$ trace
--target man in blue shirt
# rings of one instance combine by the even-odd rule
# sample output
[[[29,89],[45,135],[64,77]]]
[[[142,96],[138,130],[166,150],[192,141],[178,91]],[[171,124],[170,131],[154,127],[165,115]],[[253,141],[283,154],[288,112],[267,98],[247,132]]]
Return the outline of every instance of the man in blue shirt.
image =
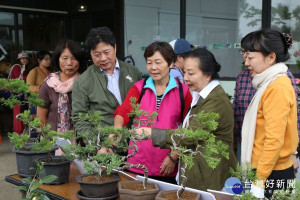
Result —
[[[172,68],[170,69],[170,73],[174,78],[178,78],[183,84],[184,80],[184,77],[182,69],[183,69],[184,64],[186,55],[192,50],[190,43],[186,40],[182,38],[171,41],[170,43],[169,43],[172,47],[176,55],[176,59],[174,64]]]
[[[100,111],[103,118],[101,122],[101,126],[112,126],[114,122],[113,117],[114,112],[117,106],[121,105],[132,85],[139,80],[142,79],[142,75],[136,67],[117,59],[116,54],[116,41],[114,36],[110,29],[106,27],[99,27],[97,28],[92,28],[88,34],[85,43],[87,50],[91,55],[92,60],[94,64],[88,67],[88,69],[83,73],[80,76],[74,83],[72,94],[72,113],[73,117],[77,117],[80,113],[85,114],[89,111]],[[79,120],[75,118],[73,120],[76,131],[93,133],[92,128],[88,122]]]

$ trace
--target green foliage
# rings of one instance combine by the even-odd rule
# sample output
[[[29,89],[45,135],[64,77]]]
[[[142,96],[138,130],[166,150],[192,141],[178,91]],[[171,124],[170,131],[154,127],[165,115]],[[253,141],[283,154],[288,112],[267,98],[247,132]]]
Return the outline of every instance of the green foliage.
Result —
[[[79,120],[88,122],[91,126],[93,135],[90,133],[78,132],[76,138],[74,138],[75,136],[71,134],[64,136],[69,139],[73,140],[77,138],[81,138],[86,146],[76,145],[69,145],[64,148],[65,154],[67,158],[72,159],[76,159],[80,160],[84,162],[84,168],[88,174],[93,174],[97,173],[100,177],[104,168],[108,175],[115,169],[121,170],[121,166],[129,166],[129,163],[126,162],[127,157],[117,154],[118,150],[124,152],[128,151],[129,147],[127,140],[129,139],[135,141],[136,137],[135,132],[136,127],[132,125],[132,129],[125,128],[115,128],[112,126],[108,126],[102,127],[100,123],[103,118],[102,117],[99,111],[94,112],[89,112],[85,114],[80,114],[74,118]],[[137,99],[131,98],[131,104],[134,109],[129,115],[136,116],[143,119],[136,122],[139,128],[141,124],[146,125],[144,124],[150,125],[157,114],[153,113],[150,115],[146,112],[139,110],[140,106],[139,104],[135,104],[136,100]],[[102,148],[110,149],[115,153],[111,154],[96,154]],[[115,136],[109,139],[109,135],[113,135]],[[142,139],[147,139],[147,137],[143,137]]]
[[[278,190],[274,191],[273,196],[269,199],[272,200],[300,200],[300,181],[296,180],[295,184],[295,188],[294,189],[293,187],[291,191],[287,189],[288,190],[281,189],[283,190]],[[244,192],[240,195],[235,195],[237,196],[233,199],[236,200],[257,200],[257,198],[250,193],[251,192],[245,193]],[[266,197],[265,199],[267,199]]]
[[[128,150],[128,144],[124,140],[124,138],[130,138],[133,132],[126,128],[117,129],[109,126],[103,127],[99,124],[102,119],[99,112],[93,112],[95,113],[89,112],[84,115],[80,114],[77,119],[87,121],[91,124],[94,133],[99,133],[96,135],[90,135],[90,133],[77,133],[77,137],[83,139],[85,146],[77,145],[70,145],[63,149],[66,151],[66,156],[70,159],[76,159],[84,161],[84,167],[88,174],[93,174],[96,172],[101,176],[101,167],[105,167],[106,173],[110,174],[112,170],[118,168],[121,164],[125,164],[125,158],[123,158],[117,154],[101,154],[97,155],[97,151],[104,147],[108,149],[112,149],[114,148],[113,144],[120,149],[124,150],[124,151]],[[113,134],[116,136],[112,139],[108,138],[109,134]]]
[[[252,169],[249,163],[246,163],[245,168],[242,166],[238,164],[237,165],[235,170],[231,168],[230,169],[230,174],[234,177],[236,177],[243,182],[246,182],[250,180],[251,182],[255,182],[257,180],[257,176],[256,172]]]
[[[217,113],[212,113],[214,112],[208,113],[204,113],[206,112],[202,110],[201,112],[197,114],[198,121],[200,125],[200,128],[205,129],[209,131],[214,131],[218,127],[218,123],[215,120],[219,118],[219,114]]]
[[[29,91],[29,85],[27,84],[22,80],[16,79],[12,79],[8,81],[4,78],[0,78],[0,90],[8,90],[12,93],[10,97],[7,99],[2,98],[0,99],[0,103],[9,107],[12,108],[17,104],[25,103],[29,102],[30,104],[34,106],[39,105],[43,105],[44,103],[42,99],[39,99],[38,95]],[[11,142],[15,145],[16,149],[19,149],[23,147],[25,143],[27,143],[30,137],[30,130],[33,128],[38,128],[42,125],[41,124],[40,120],[37,118],[33,118],[29,110],[25,110],[24,112],[19,114],[17,118],[24,122],[25,127],[23,132],[24,133],[19,135],[15,133],[9,133],[9,137]],[[17,97],[21,95],[24,96],[29,100],[26,100],[20,101]]]
[[[14,132],[12,133],[8,133],[8,135],[10,142],[14,144],[16,149],[20,149],[24,147],[26,146],[24,145],[30,141],[31,146],[29,150],[38,151],[46,151],[50,152],[51,149],[55,146],[55,142],[59,136],[63,136],[65,134],[60,134],[56,131],[50,130],[50,126],[49,124],[45,126],[44,126],[41,131],[38,132],[39,136],[36,138],[30,138],[30,134],[22,134],[18,135],[18,134]],[[29,124],[40,124],[39,118],[35,118],[33,121],[29,122]],[[26,114],[27,112],[25,111],[26,112],[22,114]]]
[[[136,98],[132,97],[130,98],[131,104],[131,105],[133,108],[129,114],[129,117],[134,117],[136,116],[138,118],[134,118],[132,128],[133,129],[135,128],[134,124],[137,124],[138,127],[142,127],[140,126],[146,127],[150,127],[154,122],[154,121],[158,114],[157,112],[153,112],[150,114],[146,111],[140,109],[140,104],[135,103],[137,102]],[[145,137],[144,139],[146,139]]]
[[[273,195],[270,200],[300,200],[300,181],[294,178],[295,184],[291,183],[291,185],[289,186],[291,190],[287,189],[278,190],[274,191]],[[241,165],[237,165],[236,170],[231,169],[230,167],[230,172],[232,176],[239,178],[242,182],[249,182],[249,180],[254,183],[257,179],[256,172],[252,170],[249,164],[248,163],[244,169]],[[245,193],[243,192],[242,194],[238,195],[233,199],[236,200],[253,200],[257,199],[257,198],[253,196],[251,192]]]
[[[223,144],[221,141],[216,141],[216,136],[210,132],[213,131],[218,127],[218,123],[215,120],[219,118],[219,115],[216,113],[205,113],[205,111],[201,111],[201,112],[197,114],[197,119],[200,127],[195,130],[182,128],[177,129],[173,137],[177,139],[173,140],[173,145],[172,149],[177,149],[180,159],[185,163],[186,163],[188,168],[191,168],[194,164],[194,158],[197,153],[204,157],[209,167],[213,168],[213,169],[217,167],[221,160],[221,156],[229,160],[228,145]],[[181,144],[181,140],[186,140],[190,141],[194,143],[195,149],[189,149],[185,146]]]
[[[8,133],[8,135],[10,142],[14,144],[16,149],[22,149],[20,148],[24,147],[25,143],[27,143],[29,139],[29,135],[25,134],[22,134],[18,135],[18,134],[14,132],[12,133]]]
[[[207,163],[209,167],[215,169],[221,161],[223,157],[229,159],[228,145],[225,144],[221,141],[216,139],[215,135],[211,132],[216,130],[218,126],[217,120],[220,114],[211,112],[212,113],[207,113],[204,111],[202,111],[196,115],[197,120],[199,124],[196,129],[188,128],[183,128],[181,127],[175,130],[175,133],[171,135],[172,145],[171,149],[176,151],[180,159],[184,163],[181,163],[181,184],[182,188],[177,191],[177,196],[179,199],[185,189],[185,185],[188,180],[184,173],[186,168],[191,168],[195,163],[194,157],[198,154],[204,158]],[[189,117],[195,117],[194,115]]]
[[[25,127],[22,134],[18,135],[17,133],[8,133],[10,141],[14,144],[16,149],[20,149],[24,147],[26,143],[30,142],[32,145],[32,150],[37,151],[46,151],[50,152],[53,147],[58,136],[64,136],[59,134],[55,131],[50,130],[50,125],[45,126],[40,130],[42,124],[39,118],[35,118],[30,114],[30,110],[26,110],[20,114],[16,117],[20,120],[24,122]],[[0,80],[0,89],[8,90],[13,94],[7,99],[1,98],[0,101],[1,104],[9,106],[11,109],[15,104],[28,103],[33,106],[42,105],[44,104],[43,100],[38,97],[38,94],[32,93],[29,90],[29,85],[22,80],[16,79],[12,79],[8,81],[2,78]],[[34,139],[30,138],[32,129],[38,130],[38,137]],[[21,101],[16,98],[21,95],[24,96],[26,100]]]
[[[249,192],[247,193],[243,193],[240,195],[236,195],[234,198],[234,200],[255,200],[259,199],[257,198],[256,197],[252,195],[253,194]]]
[[[30,104],[35,106],[40,105],[40,106],[44,105],[44,101],[38,97],[38,94],[34,93],[30,93],[30,95],[28,97],[28,101]]]
[[[16,79],[12,79],[8,81],[6,79],[2,78],[0,78],[0,90],[7,90],[11,91],[12,94],[11,95],[8,99],[0,98],[0,103],[9,107],[12,108],[17,104],[25,103],[26,101],[21,102],[23,101],[18,100],[17,96],[19,95],[23,95],[27,97],[28,97],[28,101],[30,104],[35,106],[44,104],[43,100],[38,98],[38,95],[29,91],[29,85],[22,80]]]
[[[294,188],[290,188],[293,190],[291,191],[287,189],[285,191],[284,189],[275,191],[272,196],[271,200],[300,200],[300,181],[296,179],[295,178],[295,183]]]
[[[31,200],[35,197],[40,200],[42,199],[45,200],[50,200],[46,195],[44,191],[38,188],[42,184],[49,183],[57,179],[57,176],[53,175],[49,175],[40,179],[36,176],[41,172],[42,172],[43,167],[43,163],[38,161],[36,170],[35,175],[32,179],[32,177],[29,177],[22,179],[22,182],[27,185],[25,186],[20,186],[16,187],[20,190],[26,192],[26,195],[24,199],[22,200]]]

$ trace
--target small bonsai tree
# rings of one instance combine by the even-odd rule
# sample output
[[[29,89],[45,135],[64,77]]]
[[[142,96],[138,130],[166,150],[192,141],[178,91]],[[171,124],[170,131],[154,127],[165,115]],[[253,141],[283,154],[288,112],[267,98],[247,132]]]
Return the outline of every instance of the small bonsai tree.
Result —
[[[83,139],[85,146],[77,145],[68,145],[64,148],[67,158],[80,160],[84,162],[84,166],[83,166],[87,173],[91,175],[96,173],[98,179],[101,179],[102,173],[105,172],[109,175],[114,170],[124,170],[130,168],[142,168],[145,174],[145,178],[143,184],[145,189],[147,183],[148,171],[146,166],[140,164],[134,165],[127,162],[127,159],[134,156],[138,150],[136,143],[137,140],[141,140],[148,139],[148,137],[144,135],[143,137],[136,137],[135,132],[136,128],[142,127],[140,125],[148,126],[152,123],[157,114],[154,112],[149,115],[149,113],[141,110],[139,110],[140,105],[135,103],[136,99],[132,97],[131,104],[134,109],[131,111],[130,116],[138,116],[144,118],[141,120],[134,120],[133,122],[138,125],[132,127],[131,129],[125,128],[119,128],[117,129],[111,126],[102,127],[100,124],[101,120],[103,119],[99,111],[91,112],[84,114],[79,114],[76,118],[80,120],[89,122],[92,128],[94,135],[90,133],[77,133],[77,137]],[[133,153],[126,156],[122,156],[116,152],[126,152],[130,147],[128,144],[127,140],[131,140],[133,143]],[[112,149],[114,153],[112,154],[96,154],[102,148]],[[107,137],[113,133],[113,138]],[[71,134],[69,139],[74,139]]]
[[[25,127],[23,131],[20,135],[14,132],[8,134],[10,142],[14,144],[16,149],[19,149],[23,148],[28,150],[39,151],[47,151],[52,161],[53,161],[50,151],[55,145],[55,142],[58,137],[62,137],[64,136],[51,129],[50,125],[46,125],[41,129],[41,123],[39,118],[34,118],[30,113],[30,105],[27,110],[25,110],[16,117],[20,120],[24,122]],[[2,78],[0,80],[0,90],[7,90],[11,92],[11,94],[8,98],[0,97],[0,103],[9,107],[12,108],[16,105],[24,104],[27,103],[34,106],[40,105],[44,104],[43,100],[39,98],[37,94],[29,92],[29,85],[22,80],[16,79],[12,79],[8,81]],[[36,138],[31,138],[31,132],[33,129],[38,130],[38,134]],[[29,143],[32,145],[27,145]]]
[[[10,91],[11,95],[6,98],[2,97],[1,99],[0,97],[0,103],[11,108],[12,108],[16,105],[24,104],[28,104],[29,105],[28,109],[18,115],[17,118],[23,122],[25,126],[24,131],[23,129],[23,134],[26,134],[27,136],[22,136],[22,140],[29,139],[31,134],[31,127],[33,128],[40,127],[41,124],[39,119],[37,118],[33,118],[30,114],[30,107],[31,105],[35,106],[39,105],[43,105],[44,103],[42,99],[40,99],[36,93],[31,93],[29,90],[29,85],[22,80],[16,79],[12,79],[8,81],[5,79],[1,78],[0,81],[0,90],[5,90]]]
[[[219,154],[229,160],[228,146],[219,141],[216,142],[214,134],[209,133],[217,128],[218,124],[215,120],[220,116],[216,113],[206,113],[202,111],[196,115],[199,123],[199,128],[194,130],[187,128],[180,128],[176,129],[175,133],[171,137],[172,141],[172,145],[171,149],[173,153],[176,150],[180,160],[184,163],[180,168],[181,174],[181,188],[177,192],[177,198],[180,199],[184,191],[186,186],[187,178],[185,174],[186,167],[191,168],[194,164],[193,158],[198,154],[204,157],[209,167],[215,169],[222,159]],[[190,149],[183,145],[181,145],[181,141],[185,139],[194,141],[196,149]],[[200,141],[204,141],[205,145],[204,149],[200,142]]]

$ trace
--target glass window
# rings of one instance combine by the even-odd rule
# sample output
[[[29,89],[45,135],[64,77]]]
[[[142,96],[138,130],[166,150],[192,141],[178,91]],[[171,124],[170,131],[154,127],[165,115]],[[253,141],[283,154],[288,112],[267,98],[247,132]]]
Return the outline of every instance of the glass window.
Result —
[[[125,0],[125,56],[130,55],[134,58],[135,64],[141,72],[146,73],[145,60],[143,56],[145,48],[151,43],[156,40],[164,41],[169,42],[180,37],[180,0],[171,0],[155,1],[141,0],[137,1]]]
[[[13,27],[14,23],[14,15],[13,13],[5,12],[0,12],[0,25],[12,25]]]
[[[249,0],[238,1],[240,0],[229,0],[225,1],[221,0],[213,0],[209,1],[201,0],[187,0],[186,39],[196,46],[201,47],[205,47],[215,55],[216,59],[221,65],[220,77],[226,77],[235,78],[242,69],[242,58],[238,51],[241,48],[239,44],[242,37],[243,37],[250,32],[259,29],[261,26],[261,14],[262,5]]]
[[[17,53],[20,51],[38,51],[42,49],[53,51],[56,45],[60,40],[64,38],[64,16],[60,16],[43,14],[24,14],[20,13],[0,12],[0,43],[8,53],[6,57],[8,62],[12,64],[16,62]],[[17,30],[15,30],[15,17],[17,17],[18,24],[17,26]]]
[[[6,12],[0,12],[0,43],[8,54],[6,57],[10,61],[14,56],[12,52],[16,47],[15,39],[14,20],[14,13]],[[3,53],[1,52],[0,52],[1,54]]]
[[[297,74],[297,77],[300,73],[300,18],[300,1],[298,0],[288,0],[284,1],[276,0],[272,0],[272,8],[271,13],[272,11],[271,26],[272,28],[284,33],[290,33],[293,39],[293,45],[291,49],[289,51],[291,56],[290,59],[285,64],[289,64],[289,68],[293,73],[294,75]]]
[[[41,14],[22,14],[22,16],[17,17],[22,20],[19,24],[19,28],[20,50],[22,47],[22,50],[38,51],[42,49],[49,50],[54,50],[55,46],[60,40],[64,38],[64,17]]]
[[[18,13],[18,25],[23,25],[22,13],[21,15],[21,13]]]
[[[191,0],[186,1],[186,39],[195,46],[204,47],[208,48],[216,57],[217,61],[221,64],[222,68],[220,74],[221,77],[228,77],[235,78],[242,69],[242,57],[238,52],[241,38],[250,32],[261,28],[261,20],[262,4],[249,0]],[[143,55],[145,47],[155,40],[165,41],[169,42],[180,37],[180,0],[147,1],[147,0],[134,1],[130,0],[125,0],[125,55],[132,55],[138,68],[142,71],[146,72]]]

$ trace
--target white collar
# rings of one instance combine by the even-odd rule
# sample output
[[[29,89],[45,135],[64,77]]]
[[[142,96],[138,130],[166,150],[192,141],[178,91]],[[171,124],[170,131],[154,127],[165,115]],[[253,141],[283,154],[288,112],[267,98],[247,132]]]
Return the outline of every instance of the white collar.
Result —
[[[120,66],[118,60],[119,59],[116,59],[116,63],[114,69],[114,74],[116,69],[119,70],[120,70]],[[102,73],[106,73],[107,74],[103,69],[99,67],[99,68]]]
[[[193,99],[192,100],[191,107],[195,106],[197,103],[200,97],[200,96],[204,99],[206,98],[215,87],[219,85],[219,81],[217,80],[212,80],[212,81],[205,86],[205,87],[200,93],[193,91],[192,94]],[[186,116],[183,122],[183,127],[187,128],[188,126],[189,128],[189,122],[190,114],[191,110],[190,109]]]
[[[201,93],[199,93],[202,98],[204,99],[210,94],[212,90],[220,84],[218,80],[212,80],[212,81],[208,83],[205,87],[206,88],[201,89],[203,90],[199,92]]]

